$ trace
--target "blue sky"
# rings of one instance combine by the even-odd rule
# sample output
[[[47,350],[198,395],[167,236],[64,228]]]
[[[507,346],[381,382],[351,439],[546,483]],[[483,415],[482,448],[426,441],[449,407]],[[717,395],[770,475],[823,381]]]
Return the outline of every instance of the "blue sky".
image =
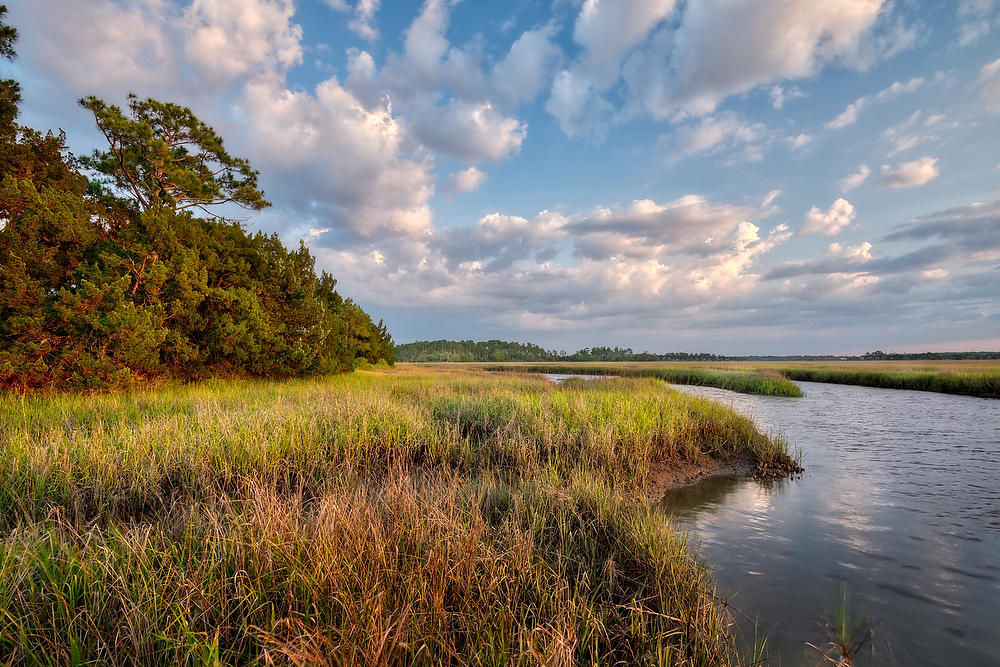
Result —
[[[275,207],[247,218],[247,227],[277,233],[290,245],[303,238],[345,291],[386,322],[397,340],[511,338],[569,351],[585,345],[616,345],[656,351],[706,351],[730,354],[856,353],[871,350],[1000,349],[1000,1],[974,0],[943,3],[906,0],[560,0],[541,2],[321,0],[89,0],[8,1],[11,22],[21,30],[18,61],[8,69],[24,83],[23,123],[40,128],[64,128],[76,153],[100,145],[91,120],[73,101],[91,93],[122,104],[128,91],[187,104],[223,134],[231,151],[251,158]]]

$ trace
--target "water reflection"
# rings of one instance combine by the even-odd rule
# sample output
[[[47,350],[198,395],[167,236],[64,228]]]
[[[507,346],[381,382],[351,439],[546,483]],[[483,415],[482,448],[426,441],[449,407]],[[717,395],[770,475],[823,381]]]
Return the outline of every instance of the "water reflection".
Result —
[[[719,400],[754,418],[763,430],[777,432],[802,451],[806,470],[802,479],[765,485],[749,480],[717,479],[698,486],[670,492],[662,502],[691,537],[737,607],[761,619],[782,665],[819,664],[822,657],[804,643],[824,644],[823,615],[843,581],[879,624],[878,664],[1000,665],[1000,521],[1000,401],[922,393],[803,383],[807,396],[803,400],[741,395],[710,388],[684,388],[692,393]],[[747,641],[753,641],[751,622]]]

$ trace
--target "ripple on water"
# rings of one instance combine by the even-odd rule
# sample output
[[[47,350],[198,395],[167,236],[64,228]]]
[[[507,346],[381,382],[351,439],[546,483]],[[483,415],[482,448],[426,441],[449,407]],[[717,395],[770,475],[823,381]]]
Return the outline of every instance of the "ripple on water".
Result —
[[[803,649],[805,642],[824,645],[823,617],[846,582],[857,610],[863,607],[891,644],[880,656],[879,664],[1000,665],[1000,475],[1000,401],[948,395],[801,382],[807,397],[795,399],[743,395],[710,388],[682,388],[692,393],[717,399],[755,420],[763,432],[779,433],[804,457],[805,475],[799,480],[765,489],[753,481],[729,481],[665,501],[719,577],[720,590],[740,591],[735,602],[750,618],[759,617],[768,634],[772,655],[782,665],[809,664],[814,655]],[[753,642],[752,624],[745,633]],[[899,656],[920,656],[916,662]]]

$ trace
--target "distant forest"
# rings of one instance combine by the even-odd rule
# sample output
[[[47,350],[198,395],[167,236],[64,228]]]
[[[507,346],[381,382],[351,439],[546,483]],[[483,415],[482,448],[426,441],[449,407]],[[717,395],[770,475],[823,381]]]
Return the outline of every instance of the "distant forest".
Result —
[[[628,361],[822,361],[849,360],[959,360],[1000,359],[1000,352],[976,352],[896,354],[877,351],[858,356],[819,355],[809,356],[726,356],[707,353],[665,353],[635,352],[631,348],[605,347],[584,348],[572,353],[545,349],[535,344],[493,340],[478,342],[470,340],[461,341],[439,340],[399,344],[395,346],[396,361],[405,362],[477,362]]]
[[[216,213],[239,207],[254,212],[269,206],[248,160],[230,155],[214,130],[181,105],[130,96],[127,111],[90,96],[79,103],[90,111],[107,144],[85,157],[70,156],[63,134],[43,133],[16,123],[21,97],[17,80],[0,80],[0,388],[40,389],[110,388],[163,377],[191,379],[209,376],[283,377],[351,370],[361,363],[394,362],[393,341],[382,322],[376,324],[358,305],[338,294],[333,276],[315,271],[314,260],[305,245],[288,251],[276,235],[250,234],[239,222]],[[1,21],[6,9],[0,4],[0,58],[14,58],[17,30]]]

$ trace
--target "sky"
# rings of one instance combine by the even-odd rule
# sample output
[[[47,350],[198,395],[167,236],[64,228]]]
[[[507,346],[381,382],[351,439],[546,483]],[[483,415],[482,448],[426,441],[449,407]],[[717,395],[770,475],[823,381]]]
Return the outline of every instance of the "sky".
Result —
[[[184,104],[219,131],[231,153],[250,158],[274,207],[261,213],[235,212],[249,229],[278,234],[291,247],[303,239],[341,290],[387,324],[396,341],[501,338],[568,350],[597,345],[722,354],[846,354],[870,351],[1000,350],[1000,0],[643,0],[465,1],[322,0],[7,0],[10,22],[20,30],[19,58],[3,70],[23,82],[22,124],[67,131],[70,150],[83,155],[102,143],[91,118],[75,101],[86,94],[124,105],[128,92]]]

